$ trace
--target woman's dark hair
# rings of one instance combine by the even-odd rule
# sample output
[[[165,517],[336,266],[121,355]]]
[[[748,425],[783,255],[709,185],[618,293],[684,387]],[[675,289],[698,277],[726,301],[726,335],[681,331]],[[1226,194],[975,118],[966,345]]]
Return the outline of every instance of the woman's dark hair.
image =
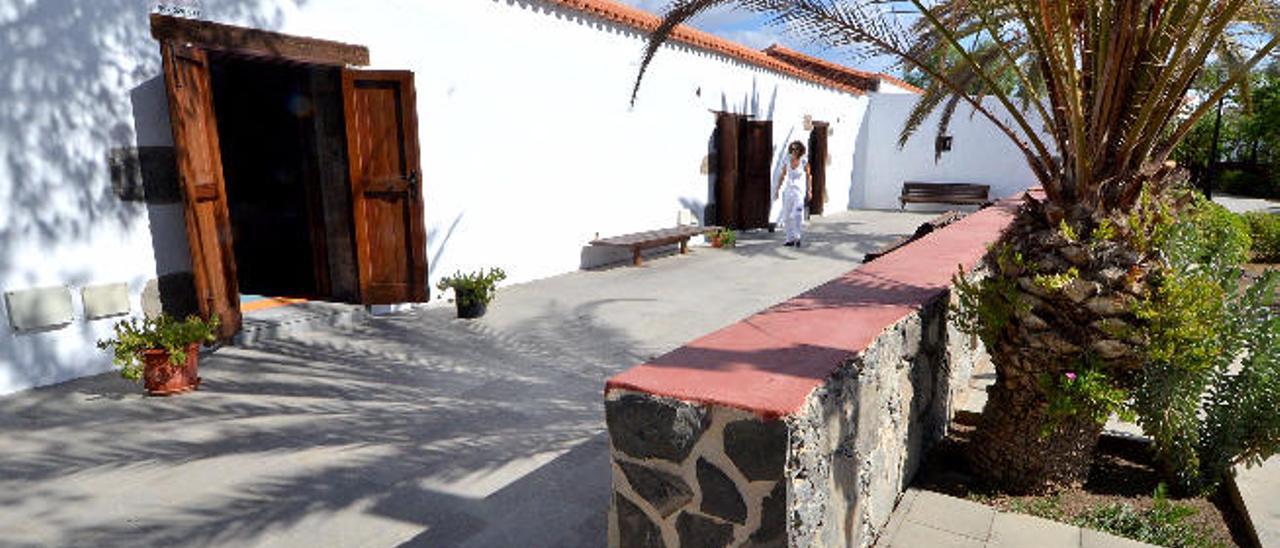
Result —
[[[788,150],[789,152],[794,151],[798,151],[801,156],[805,153],[806,149],[805,145],[799,141],[794,141],[789,145]]]

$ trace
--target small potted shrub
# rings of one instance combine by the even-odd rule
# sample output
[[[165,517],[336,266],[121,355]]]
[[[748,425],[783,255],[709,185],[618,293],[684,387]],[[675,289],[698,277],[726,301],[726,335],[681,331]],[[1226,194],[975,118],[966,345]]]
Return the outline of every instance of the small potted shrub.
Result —
[[[480,270],[467,274],[459,272],[441,279],[436,285],[439,290],[453,289],[458,318],[467,319],[481,317],[486,313],[488,303],[492,301],[496,293],[496,284],[506,278],[505,272],[500,268],[491,268],[487,271]]]
[[[149,395],[171,395],[196,389],[201,381],[197,371],[199,345],[215,342],[219,323],[216,315],[207,321],[193,315],[184,320],[178,320],[164,314],[155,318],[122,320],[114,326],[115,337],[97,342],[100,349],[113,351],[113,363],[121,368],[122,377],[136,381],[141,380]]]
[[[711,234],[711,243],[714,248],[730,248],[736,246],[736,231],[726,228],[722,228]]]

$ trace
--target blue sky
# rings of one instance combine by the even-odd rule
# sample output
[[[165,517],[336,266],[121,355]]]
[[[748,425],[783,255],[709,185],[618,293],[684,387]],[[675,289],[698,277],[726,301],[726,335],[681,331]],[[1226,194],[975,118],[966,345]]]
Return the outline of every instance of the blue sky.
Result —
[[[695,27],[756,49],[762,49],[775,43],[841,64],[867,70],[884,70],[892,74],[899,74],[898,70],[894,69],[887,60],[875,59],[857,59],[847,52],[817,49],[789,34],[783,29],[767,24],[767,18],[758,15],[729,8],[715,8],[695,18],[690,24]],[[671,0],[619,0],[622,2],[658,14],[663,13]]]

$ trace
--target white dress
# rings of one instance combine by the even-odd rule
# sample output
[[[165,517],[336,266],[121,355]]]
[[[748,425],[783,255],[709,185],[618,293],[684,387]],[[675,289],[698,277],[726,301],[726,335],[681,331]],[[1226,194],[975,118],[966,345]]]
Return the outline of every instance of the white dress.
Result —
[[[792,168],[791,158],[789,156],[784,162],[784,171],[781,194],[782,206],[779,215],[778,224],[785,226],[786,242],[798,242],[802,238],[804,203],[806,191],[806,176],[807,158],[801,158],[797,167]]]

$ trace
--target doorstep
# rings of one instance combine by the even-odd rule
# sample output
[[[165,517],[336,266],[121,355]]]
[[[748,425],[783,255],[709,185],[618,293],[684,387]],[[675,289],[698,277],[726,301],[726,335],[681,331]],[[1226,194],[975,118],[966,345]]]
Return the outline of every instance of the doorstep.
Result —
[[[352,327],[370,316],[363,305],[310,301],[299,299],[274,299],[269,299],[271,305],[245,306],[242,329],[233,339],[233,345],[241,347],[253,347],[266,340],[308,331],[322,327]],[[265,301],[259,300],[248,304],[252,305]]]

